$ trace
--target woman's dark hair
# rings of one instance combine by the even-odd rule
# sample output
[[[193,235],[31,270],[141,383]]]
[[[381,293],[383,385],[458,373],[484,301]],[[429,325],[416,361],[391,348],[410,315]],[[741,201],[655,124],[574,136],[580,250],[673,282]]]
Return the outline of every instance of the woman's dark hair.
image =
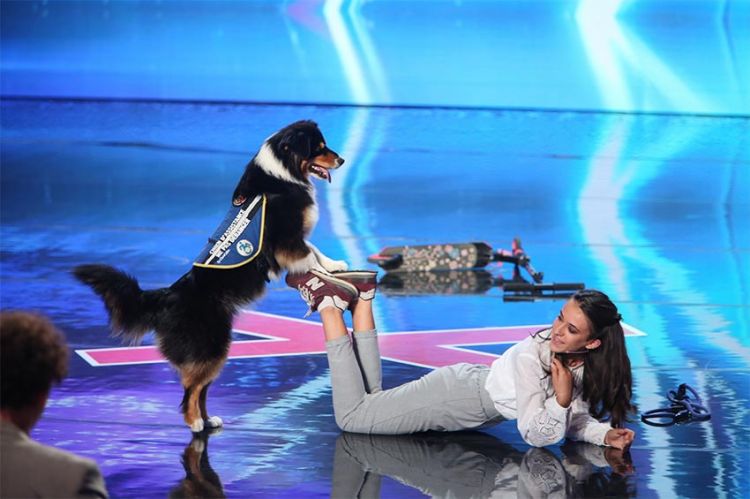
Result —
[[[38,396],[47,392],[53,384],[61,382],[67,374],[68,360],[68,349],[63,336],[47,318],[29,312],[0,312],[0,363],[1,379],[0,406],[4,409],[21,409],[34,403]]]
[[[602,421],[608,414],[613,427],[623,427],[629,413],[635,413],[636,407],[631,403],[632,393],[632,377],[630,360],[627,354],[624,338],[624,332],[620,322],[622,318],[616,307],[606,294],[596,290],[587,289],[576,292],[572,298],[579,306],[589,321],[590,331],[589,340],[599,339],[601,344],[584,356],[583,393],[583,400],[588,402],[590,415]]]

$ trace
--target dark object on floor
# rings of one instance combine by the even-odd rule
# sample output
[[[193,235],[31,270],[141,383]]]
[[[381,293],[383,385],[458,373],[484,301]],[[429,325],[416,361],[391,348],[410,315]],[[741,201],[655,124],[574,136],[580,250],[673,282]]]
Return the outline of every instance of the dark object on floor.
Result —
[[[669,407],[660,408],[644,412],[641,416],[642,422],[652,426],[671,426],[675,424],[683,424],[693,422],[700,422],[709,420],[711,416],[708,410],[695,390],[687,384],[680,384],[677,391],[671,390],[666,394],[671,404]]]

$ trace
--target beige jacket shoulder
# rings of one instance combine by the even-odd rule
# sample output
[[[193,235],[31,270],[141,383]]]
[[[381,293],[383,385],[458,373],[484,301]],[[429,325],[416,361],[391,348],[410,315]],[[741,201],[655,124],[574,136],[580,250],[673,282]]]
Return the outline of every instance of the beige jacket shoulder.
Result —
[[[103,478],[97,464],[93,461],[59,449],[36,442],[14,425],[5,421],[0,421],[0,498],[59,497],[74,497],[107,498],[108,495]]]

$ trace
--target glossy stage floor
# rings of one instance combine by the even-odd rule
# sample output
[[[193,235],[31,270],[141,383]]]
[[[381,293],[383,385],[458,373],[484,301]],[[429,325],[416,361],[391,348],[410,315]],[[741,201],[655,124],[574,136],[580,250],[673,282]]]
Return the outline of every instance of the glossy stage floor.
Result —
[[[73,350],[70,377],[54,391],[45,416],[33,433],[37,439],[97,460],[113,497],[162,497],[172,494],[239,497],[422,497],[484,497],[495,493],[672,497],[740,497],[750,488],[750,229],[750,145],[747,119],[676,115],[472,110],[428,108],[190,104],[5,99],[2,103],[2,307],[42,310],[64,331]],[[182,391],[171,367],[154,357],[150,338],[142,348],[124,348],[110,336],[100,300],[68,273],[75,264],[104,261],[136,275],[145,289],[166,286],[184,273],[228,208],[229,196],[244,166],[264,138],[284,124],[304,117],[318,121],[332,147],[348,160],[329,185],[319,184],[320,222],[312,239],[322,250],[359,268],[373,268],[366,257],[387,245],[479,241],[505,249],[517,235],[547,282],[579,281],[608,293],[619,305],[629,332],[627,344],[634,371],[636,403],[642,411],[666,405],[666,392],[688,382],[702,397],[712,414],[711,421],[660,428],[632,422],[637,437],[628,456],[572,442],[546,449],[529,448],[510,422],[480,433],[375,437],[343,434],[335,427],[323,341],[316,315],[302,320],[306,308],[297,293],[276,282],[237,318],[232,357],[212,390],[208,407],[226,421],[222,433],[193,438],[177,413]],[[417,279],[401,290],[380,289],[375,312],[384,341],[384,375],[386,387],[412,379],[445,362],[489,362],[533,326],[551,322],[563,303],[558,300],[507,302],[500,286],[463,272],[444,284],[424,288]],[[492,278],[511,276],[508,264],[485,268]]]

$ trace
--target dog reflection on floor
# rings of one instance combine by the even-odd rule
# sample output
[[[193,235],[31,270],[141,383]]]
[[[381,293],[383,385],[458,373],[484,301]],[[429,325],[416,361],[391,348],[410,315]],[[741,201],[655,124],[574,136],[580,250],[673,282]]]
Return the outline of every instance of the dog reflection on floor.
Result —
[[[220,478],[210,465],[208,453],[208,441],[210,436],[221,433],[221,427],[213,430],[194,433],[190,442],[186,447],[182,456],[182,463],[186,476],[170,492],[169,497],[173,499],[188,498],[226,498]]]
[[[488,434],[480,432],[463,432],[447,434],[422,434],[395,436],[384,436],[343,433],[338,437],[335,449],[331,497],[381,498],[381,477],[386,476],[432,497],[544,497],[583,497],[614,495],[620,497],[633,497],[635,493],[631,478],[633,474],[632,461],[627,453],[580,442],[567,442],[562,446],[563,458],[559,458],[547,448],[532,448],[524,452]]]

